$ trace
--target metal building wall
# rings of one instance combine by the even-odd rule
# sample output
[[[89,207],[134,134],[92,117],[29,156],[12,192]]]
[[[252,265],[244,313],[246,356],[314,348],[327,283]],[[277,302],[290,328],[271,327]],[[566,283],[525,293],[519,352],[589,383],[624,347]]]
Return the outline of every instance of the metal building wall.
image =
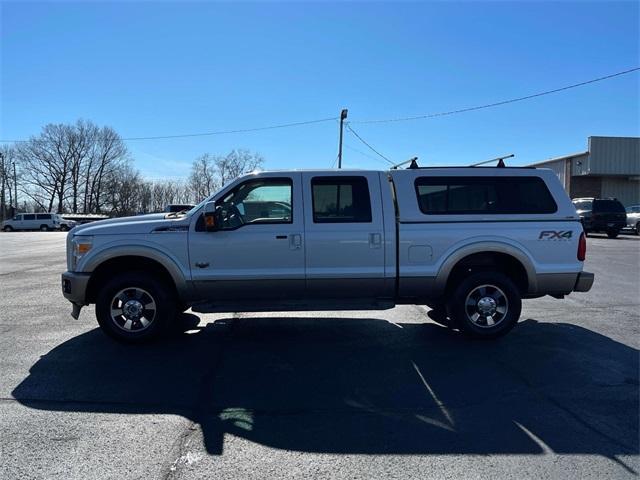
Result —
[[[564,188],[568,190],[566,170],[566,165],[567,161],[564,159],[559,160],[553,161],[548,162],[538,165],[539,168],[547,168],[552,170],[558,177]]]
[[[589,154],[587,171],[583,173],[598,175],[624,175],[629,176],[640,175],[640,138],[636,137],[605,137],[593,136],[589,138]]]
[[[602,177],[601,197],[611,197],[616,198],[622,202],[624,206],[636,205],[640,204],[640,181],[621,177]]]

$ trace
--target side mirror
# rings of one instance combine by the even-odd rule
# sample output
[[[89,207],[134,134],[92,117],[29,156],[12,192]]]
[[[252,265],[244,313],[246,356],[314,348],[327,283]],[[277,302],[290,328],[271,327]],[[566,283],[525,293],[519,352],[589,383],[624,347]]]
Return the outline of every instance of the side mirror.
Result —
[[[204,207],[204,220],[205,230],[209,232],[216,231],[219,229],[218,222],[217,223],[218,215],[216,209],[215,202],[207,202]]]

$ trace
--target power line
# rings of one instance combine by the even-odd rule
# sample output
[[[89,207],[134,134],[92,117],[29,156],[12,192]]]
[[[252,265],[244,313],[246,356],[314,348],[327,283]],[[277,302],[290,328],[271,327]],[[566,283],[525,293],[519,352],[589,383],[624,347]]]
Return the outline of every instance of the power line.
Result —
[[[551,94],[575,88],[609,79],[634,72],[640,70],[640,67],[635,67],[630,69],[605,76],[551,90],[541,92],[521,97],[510,99],[488,104],[475,106],[451,111],[442,112],[413,116],[388,119],[384,119],[366,120],[350,122],[356,124],[365,124],[384,123],[408,121],[445,116],[494,107],[526,100]]]
[[[346,126],[349,131],[359,140],[372,151],[375,153],[390,164],[393,165],[394,163],[386,157],[379,152],[355,132],[352,128],[348,122]]]
[[[345,148],[346,148],[355,152],[365,157],[375,161],[377,162],[381,162],[383,161],[379,158],[373,156],[360,150],[355,148],[348,144],[345,144]]]
[[[284,128],[321,123],[339,119],[336,117],[329,117],[331,118],[326,118],[307,121],[295,122],[262,127],[251,128],[231,130],[226,130],[209,132],[171,135],[139,137],[130,137],[122,138],[122,140],[127,141],[152,140],[197,137],[252,132]],[[0,140],[3,143],[22,143],[29,140]]]

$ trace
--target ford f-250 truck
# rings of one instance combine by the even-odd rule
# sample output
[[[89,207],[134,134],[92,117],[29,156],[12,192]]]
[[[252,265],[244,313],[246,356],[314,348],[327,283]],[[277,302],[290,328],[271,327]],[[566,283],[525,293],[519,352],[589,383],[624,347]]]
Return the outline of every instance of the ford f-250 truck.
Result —
[[[166,329],[178,313],[189,308],[196,312],[385,309],[401,304],[427,304],[453,328],[475,337],[493,338],[507,333],[519,320],[522,299],[550,295],[560,298],[574,291],[589,291],[595,275],[582,271],[586,245],[584,232],[576,211],[552,170],[514,167],[449,167],[375,171],[332,170],[259,172],[243,176],[188,211],[105,220],[74,228],[67,236],[67,271],[62,276],[63,295],[72,302],[74,319],[83,305],[95,304],[97,321],[106,333],[123,341],[140,341],[155,337]]]

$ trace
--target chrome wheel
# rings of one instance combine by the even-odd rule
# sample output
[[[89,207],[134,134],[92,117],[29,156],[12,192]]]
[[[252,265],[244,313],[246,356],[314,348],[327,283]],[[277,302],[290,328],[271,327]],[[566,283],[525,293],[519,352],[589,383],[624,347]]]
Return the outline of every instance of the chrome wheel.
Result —
[[[509,302],[504,292],[496,286],[487,284],[476,287],[467,295],[465,303],[465,311],[468,318],[473,324],[479,327],[486,328],[494,327],[504,320],[508,312]]]
[[[140,288],[134,287],[120,290],[113,298],[110,306],[111,320],[117,327],[127,332],[139,332],[148,328],[152,323],[156,316],[156,303],[153,297],[146,291]]]

